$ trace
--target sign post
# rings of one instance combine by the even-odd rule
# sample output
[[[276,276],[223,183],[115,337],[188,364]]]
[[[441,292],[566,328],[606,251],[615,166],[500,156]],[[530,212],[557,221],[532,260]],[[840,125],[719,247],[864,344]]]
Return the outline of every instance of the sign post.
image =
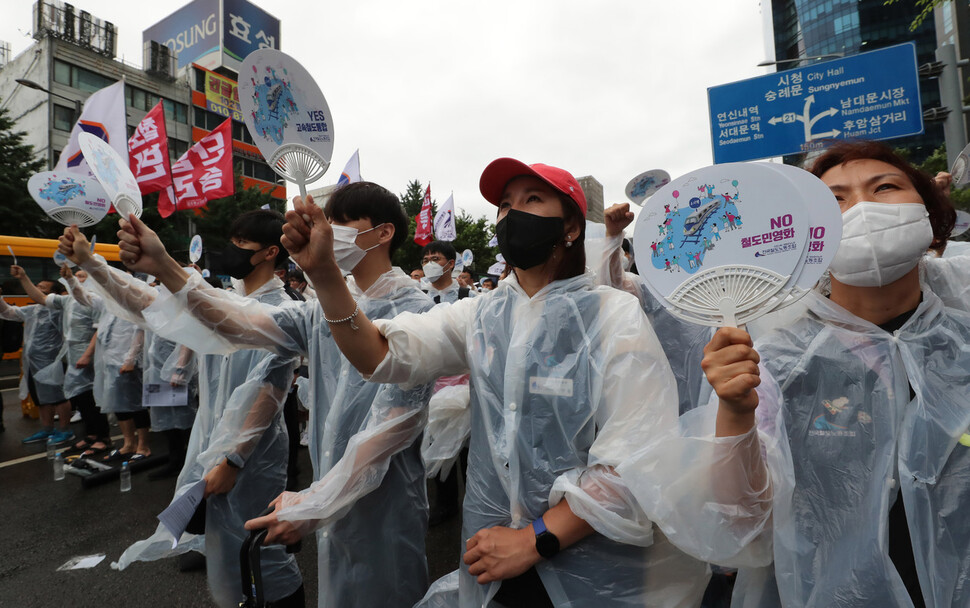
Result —
[[[804,152],[823,147],[826,139],[889,139],[922,133],[923,127],[915,47],[912,42],[887,48],[709,88],[708,93],[714,163],[736,162]]]

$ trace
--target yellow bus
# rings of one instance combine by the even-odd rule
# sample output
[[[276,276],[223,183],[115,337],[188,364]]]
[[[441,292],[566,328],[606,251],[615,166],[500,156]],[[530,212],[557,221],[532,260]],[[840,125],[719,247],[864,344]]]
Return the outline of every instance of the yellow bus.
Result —
[[[10,267],[14,262],[15,255],[17,264],[24,268],[27,274],[35,283],[43,279],[57,280],[59,276],[59,269],[53,258],[58,245],[57,239],[46,239],[0,235],[0,286],[3,298],[8,304],[20,306],[33,303],[25,294],[18,280],[11,276]],[[120,262],[118,245],[95,243],[95,252],[110,262]],[[12,353],[4,353],[3,359],[19,358],[20,351]]]

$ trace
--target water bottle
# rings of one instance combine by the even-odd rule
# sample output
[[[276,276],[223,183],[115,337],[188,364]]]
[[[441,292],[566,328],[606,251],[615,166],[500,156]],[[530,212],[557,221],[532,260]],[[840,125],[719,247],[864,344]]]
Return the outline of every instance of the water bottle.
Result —
[[[129,466],[129,462],[126,461],[122,463],[120,475],[120,484],[121,492],[127,492],[131,490],[131,472]]]
[[[47,453],[47,460],[53,461],[55,457],[56,451],[56,445],[53,436],[49,436],[46,443]]]
[[[54,480],[59,481],[65,479],[64,460],[62,453],[57,453],[54,459],[53,469],[54,473]]]

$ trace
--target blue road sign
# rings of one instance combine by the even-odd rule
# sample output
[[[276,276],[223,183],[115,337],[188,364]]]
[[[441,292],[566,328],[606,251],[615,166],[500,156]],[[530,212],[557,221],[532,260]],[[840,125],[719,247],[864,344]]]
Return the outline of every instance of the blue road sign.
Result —
[[[714,163],[736,162],[802,152],[823,147],[826,139],[888,139],[922,133],[923,129],[915,48],[913,42],[709,88],[708,93]]]

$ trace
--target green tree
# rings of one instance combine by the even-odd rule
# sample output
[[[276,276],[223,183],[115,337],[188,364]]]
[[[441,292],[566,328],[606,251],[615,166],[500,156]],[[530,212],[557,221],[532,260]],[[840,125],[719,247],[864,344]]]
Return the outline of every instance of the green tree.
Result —
[[[459,210],[456,219],[456,232],[457,238],[452,243],[459,255],[466,249],[472,250],[474,261],[470,269],[476,277],[484,273],[494,261],[497,249],[488,246],[490,236],[489,220],[483,217],[474,218],[466,212]],[[408,237],[399,249],[392,255],[392,264],[401,267],[406,273],[421,266],[421,252],[423,248],[413,241],[416,227],[416,219],[412,215],[409,219],[409,230]]]
[[[918,29],[927,18],[931,17],[936,6],[943,4],[946,0],[915,0],[914,7],[918,12],[909,27],[910,31],[914,31]],[[899,3],[901,0],[886,0],[883,4],[887,6]]]
[[[402,194],[399,197],[407,215],[412,218],[419,213],[423,204],[423,200],[425,191],[425,187],[421,184],[419,180],[414,180],[408,183],[406,191]]]
[[[45,169],[46,161],[37,157],[32,146],[23,141],[27,133],[15,130],[15,125],[7,109],[0,109],[0,213],[4,219],[3,233],[13,236],[21,236],[54,238],[62,232],[63,227],[48,217],[33,200],[28,192],[27,183],[32,175]]]

